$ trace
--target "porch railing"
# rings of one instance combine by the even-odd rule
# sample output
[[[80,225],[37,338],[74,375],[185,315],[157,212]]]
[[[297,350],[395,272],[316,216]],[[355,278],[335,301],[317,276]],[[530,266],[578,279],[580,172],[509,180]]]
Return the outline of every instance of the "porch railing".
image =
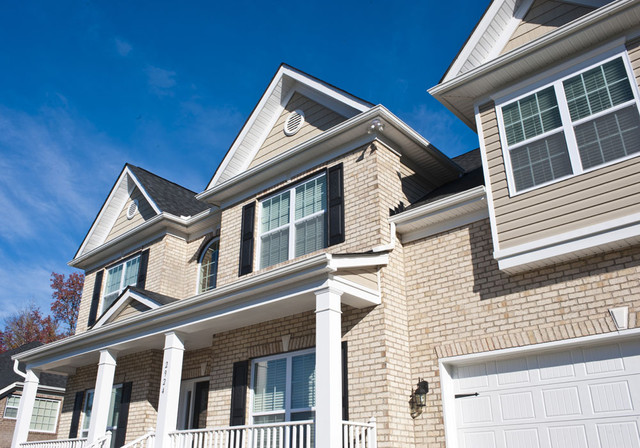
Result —
[[[126,445],[122,446],[122,448],[153,448],[155,440],[155,432],[150,431]]]
[[[225,427],[198,430],[178,431],[169,434],[172,448],[313,448],[313,428],[314,424],[312,420],[304,421]]]
[[[78,439],[65,439],[55,440],[41,441],[25,442],[20,444],[21,448],[83,448],[86,442],[86,438],[82,438]]]
[[[377,448],[376,422],[375,418],[371,418],[368,423],[362,423],[343,421],[343,443],[342,448]]]

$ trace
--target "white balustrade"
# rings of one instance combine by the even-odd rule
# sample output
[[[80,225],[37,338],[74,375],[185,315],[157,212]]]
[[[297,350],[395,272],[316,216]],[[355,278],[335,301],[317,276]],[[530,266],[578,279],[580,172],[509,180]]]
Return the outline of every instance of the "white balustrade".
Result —
[[[368,423],[362,423],[343,421],[343,441],[342,448],[377,448],[377,444],[376,425],[375,418],[371,418]]]
[[[151,431],[136,439],[128,444],[125,445],[121,448],[153,448],[155,440],[155,432]]]
[[[67,439],[53,440],[43,441],[25,442],[21,444],[21,448],[83,448],[86,442],[86,438],[82,438],[78,439]]]

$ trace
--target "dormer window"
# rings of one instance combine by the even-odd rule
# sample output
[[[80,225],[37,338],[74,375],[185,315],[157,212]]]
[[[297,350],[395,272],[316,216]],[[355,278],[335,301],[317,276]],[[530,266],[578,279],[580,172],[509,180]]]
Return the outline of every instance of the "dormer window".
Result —
[[[107,279],[102,304],[102,312],[104,312],[110,307],[120,294],[127,286],[136,285],[138,281],[138,274],[141,256],[138,255],[114,266],[107,270]]]
[[[510,193],[513,195],[640,154],[640,116],[638,110],[639,101],[637,87],[630,82],[633,77],[625,56],[618,55],[604,62],[560,78],[536,91],[498,104],[500,127]]]
[[[216,283],[218,262],[219,244],[219,239],[214,239],[207,245],[202,253],[200,261],[199,288],[198,292],[201,293],[216,288]]]

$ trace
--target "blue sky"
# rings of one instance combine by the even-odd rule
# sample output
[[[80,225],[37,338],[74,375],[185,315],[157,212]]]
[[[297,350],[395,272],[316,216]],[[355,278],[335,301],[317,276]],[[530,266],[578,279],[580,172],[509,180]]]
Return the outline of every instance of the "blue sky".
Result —
[[[425,92],[436,84],[486,8],[489,0],[414,1],[270,2],[62,1],[3,2],[0,8],[0,320],[32,302],[48,312],[50,300],[50,272],[74,272],[66,264],[73,256],[125,162],[131,162],[198,192],[202,191],[281,62],[285,62],[375,104],[384,105],[451,157],[477,147],[477,136]]]

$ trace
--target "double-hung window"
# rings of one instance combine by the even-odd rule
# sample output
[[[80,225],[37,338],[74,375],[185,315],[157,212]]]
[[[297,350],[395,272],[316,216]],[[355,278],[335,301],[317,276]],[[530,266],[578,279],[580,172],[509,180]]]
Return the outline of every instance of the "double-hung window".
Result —
[[[102,307],[102,312],[106,311],[113,303],[124,289],[128,286],[137,284],[141,256],[139,255],[108,269],[105,289]]]
[[[327,247],[326,217],[327,209],[327,188],[326,175],[322,174],[269,197],[261,201],[259,230],[260,234],[260,267],[263,268]]]
[[[312,349],[283,355],[278,355],[254,360],[252,364],[252,420],[254,424],[308,420],[313,419],[315,406],[315,353]]]
[[[57,422],[60,404],[59,400],[36,398],[34,404],[30,425],[30,431],[53,433],[56,432]],[[7,399],[4,416],[6,418],[13,419],[17,418],[17,414],[20,400],[20,396],[16,395],[10,395]]]
[[[618,55],[605,61],[560,78],[536,91],[498,105],[503,146],[511,194],[519,193],[620,160],[640,154],[640,123],[638,91],[633,74],[624,56]]]

